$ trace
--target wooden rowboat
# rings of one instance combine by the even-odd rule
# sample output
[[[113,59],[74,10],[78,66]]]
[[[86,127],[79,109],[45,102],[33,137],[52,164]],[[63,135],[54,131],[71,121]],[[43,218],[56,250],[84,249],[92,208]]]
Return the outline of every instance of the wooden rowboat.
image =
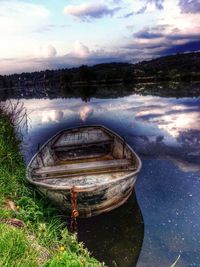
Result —
[[[76,201],[78,212],[81,217],[88,217],[100,214],[100,213],[109,211],[120,206],[128,199],[132,192],[133,187],[135,183],[137,175],[141,168],[141,161],[137,155],[125,141],[125,140],[112,131],[102,126],[86,126],[64,130],[58,133],[46,142],[31,160],[27,168],[27,178],[30,183],[36,186],[39,192],[46,195],[59,209],[70,212],[72,208],[72,192],[76,194]]]

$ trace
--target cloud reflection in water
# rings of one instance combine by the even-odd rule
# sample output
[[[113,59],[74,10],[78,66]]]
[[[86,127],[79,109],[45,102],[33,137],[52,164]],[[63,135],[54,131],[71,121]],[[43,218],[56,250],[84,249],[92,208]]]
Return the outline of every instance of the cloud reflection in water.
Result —
[[[54,122],[58,122],[62,120],[64,115],[65,114],[61,111],[52,110],[50,111],[44,111],[42,114],[42,120],[41,118],[42,123]]]
[[[84,123],[88,118],[88,117],[92,115],[94,110],[93,109],[91,106],[86,106],[82,107],[79,113],[80,117],[80,118]]]
[[[200,128],[200,105],[198,99],[186,98],[181,99],[134,95],[129,96],[112,99],[100,99],[92,98],[89,104],[86,105],[81,99],[42,99],[36,100],[32,99],[24,101],[26,107],[31,119],[32,128],[37,132],[37,127],[44,128],[44,133],[47,126],[51,127],[51,131],[55,134],[59,130],[81,124],[102,124],[109,127],[125,137],[130,144],[140,153],[146,155],[169,156],[178,159],[182,162],[180,165],[175,162],[182,170],[191,169],[187,166],[183,169],[183,162],[196,159],[200,150],[199,136]],[[179,149],[184,146],[182,153]],[[44,139],[51,137],[47,135]]]
[[[33,128],[29,130],[30,145],[28,149],[34,151],[38,143],[47,140],[59,130],[79,124],[102,124],[114,130],[126,138],[127,142],[138,152],[143,162],[143,167],[136,183],[136,193],[144,216],[145,226],[145,237],[138,265],[142,267],[148,262],[149,266],[169,266],[181,253],[180,266],[192,266],[197,266],[200,261],[198,247],[200,240],[199,202],[200,188],[199,183],[200,135],[200,99],[186,98],[181,99],[134,95],[112,99],[100,99],[92,98],[90,102],[86,104],[79,99],[73,99],[35,100],[24,100],[33,124]],[[127,249],[126,237],[123,241],[123,249]],[[101,235],[110,245],[112,241]],[[94,246],[100,240],[94,239]],[[192,265],[188,262],[195,262]]]

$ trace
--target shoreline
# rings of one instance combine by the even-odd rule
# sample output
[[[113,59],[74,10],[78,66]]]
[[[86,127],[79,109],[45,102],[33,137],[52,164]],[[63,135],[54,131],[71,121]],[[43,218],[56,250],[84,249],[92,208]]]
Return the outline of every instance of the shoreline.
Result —
[[[29,186],[25,180],[25,166],[23,158],[20,152],[20,143],[16,138],[15,130],[8,116],[1,112],[0,117],[0,126],[1,130],[0,135],[0,216],[0,266],[41,266],[50,267],[63,265],[70,266],[90,266],[99,267],[104,265],[91,257],[89,252],[83,245],[77,241],[76,235],[69,233],[66,227],[66,223],[63,218],[57,214],[55,208],[49,204],[46,200],[42,198]]]

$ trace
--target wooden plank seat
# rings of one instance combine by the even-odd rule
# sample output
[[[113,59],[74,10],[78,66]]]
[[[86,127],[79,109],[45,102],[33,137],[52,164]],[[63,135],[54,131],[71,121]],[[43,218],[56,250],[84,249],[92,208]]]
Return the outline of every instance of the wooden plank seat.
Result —
[[[96,173],[104,171],[108,171],[112,170],[117,171],[117,170],[122,171],[127,170],[131,170],[133,169],[131,160],[123,159],[117,159],[113,160],[100,161],[90,162],[86,162],[69,164],[52,166],[42,167],[34,170],[34,176],[49,175],[62,174],[66,174],[66,175],[70,173],[74,174],[77,173],[80,175],[81,173],[85,174],[88,172]]]
[[[105,147],[106,146],[111,145],[113,144],[113,140],[108,140],[104,141],[101,141],[93,143],[92,142],[90,143],[84,143],[80,145],[81,144],[65,145],[67,146],[60,145],[62,146],[56,145],[58,146],[53,145],[52,148],[55,151],[66,151],[80,149],[87,149],[87,147],[89,148],[96,147],[97,149],[101,147]]]
[[[58,138],[51,147],[55,150],[66,149],[67,147],[74,148],[78,146],[89,146],[91,145],[103,143],[110,142],[112,138],[106,133],[102,131],[99,129],[94,129],[89,131],[85,130],[68,133],[65,133]]]

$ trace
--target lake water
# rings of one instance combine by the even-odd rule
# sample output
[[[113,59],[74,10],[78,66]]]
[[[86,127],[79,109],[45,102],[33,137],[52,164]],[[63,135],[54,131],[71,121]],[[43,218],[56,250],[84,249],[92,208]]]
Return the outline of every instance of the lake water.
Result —
[[[85,102],[78,98],[38,99],[22,99],[28,112],[31,126],[24,133],[24,143],[23,150],[27,163],[37,150],[38,146],[42,144],[56,132],[65,128],[81,125],[103,124],[113,130],[125,138],[141,158],[143,165],[135,186],[135,191],[127,203],[114,211],[89,219],[78,219],[78,226],[79,230],[78,235],[79,240],[84,242],[93,255],[110,266],[129,267],[133,266],[142,267],[168,267],[181,255],[176,267],[200,266],[200,98],[168,98],[152,96],[145,96],[134,94],[128,96],[113,98],[91,98],[89,102]]]

